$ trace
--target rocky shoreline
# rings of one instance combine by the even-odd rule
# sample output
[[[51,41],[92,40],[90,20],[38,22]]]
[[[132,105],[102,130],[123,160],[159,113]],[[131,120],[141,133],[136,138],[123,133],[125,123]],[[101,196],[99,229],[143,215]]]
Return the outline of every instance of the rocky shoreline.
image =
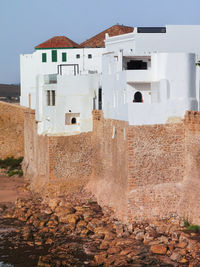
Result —
[[[24,199],[18,199],[13,207],[9,207],[1,205],[1,220],[11,220],[13,224],[19,223],[20,227],[10,234],[8,239],[10,243],[10,247],[14,251],[24,246],[37,255],[34,260],[38,263],[32,266],[44,267],[53,266],[188,266],[192,267],[200,266],[200,234],[186,231],[183,222],[173,217],[168,220],[159,221],[155,220],[150,223],[134,223],[127,226],[122,224],[112,216],[112,212],[108,209],[102,210],[94,199],[88,199],[83,191],[77,196],[62,197],[54,199],[41,199],[38,195],[34,194]]]

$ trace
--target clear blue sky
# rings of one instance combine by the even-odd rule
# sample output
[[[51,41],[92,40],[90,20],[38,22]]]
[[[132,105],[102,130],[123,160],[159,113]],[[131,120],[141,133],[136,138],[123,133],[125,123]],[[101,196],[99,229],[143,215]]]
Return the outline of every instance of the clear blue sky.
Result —
[[[167,24],[200,24],[200,0],[73,0],[0,0],[0,83],[18,83],[20,79],[19,76],[19,55],[25,53],[32,53],[36,45],[56,35],[65,35],[77,42],[81,42],[87,39],[105,29],[117,23],[129,26],[164,26]]]

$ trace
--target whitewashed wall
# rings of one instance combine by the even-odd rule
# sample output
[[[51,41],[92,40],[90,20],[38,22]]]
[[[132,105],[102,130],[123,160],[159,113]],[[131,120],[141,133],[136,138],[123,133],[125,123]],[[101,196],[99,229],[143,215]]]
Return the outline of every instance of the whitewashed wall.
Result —
[[[79,66],[80,74],[85,74],[91,71],[93,72],[102,73],[102,53],[104,52],[104,48],[76,48],[72,49],[57,49],[57,55],[57,62],[52,62],[51,56],[52,50],[56,50],[56,49],[42,49],[36,50],[33,54],[25,55],[20,55],[20,69],[21,75],[20,79],[21,85],[21,92],[20,105],[28,107],[29,103],[29,94],[31,94],[31,108],[35,109],[35,103],[36,85],[37,75],[44,74],[55,74],[58,70],[57,66],[61,64],[78,64]],[[73,74],[73,68],[67,67],[63,67],[63,73],[71,75]],[[67,61],[62,63],[62,54],[63,52],[67,54]],[[47,57],[47,62],[42,62],[42,53],[46,53]],[[76,54],[80,54],[80,58],[76,58]],[[88,58],[88,54],[92,54],[92,58]]]
[[[189,53],[151,53],[151,65],[149,69],[145,70],[126,70],[118,72],[114,72],[115,66],[108,67],[111,63],[116,65],[119,63],[112,60],[115,54],[108,53],[103,56],[103,66],[107,64],[107,68],[103,69],[102,83],[104,94],[104,104],[103,106],[105,117],[115,119],[129,121],[129,125],[137,125],[161,123],[166,123],[170,117],[176,117],[183,118],[186,110],[198,110],[198,102],[196,96],[196,61],[195,54]],[[143,103],[133,103],[133,96],[136,91],[140,91],[143,96]],[[109,69],[113,70],[109,75]]]
[[[76,134],[76,133],[92,131],[92,121],[93,99],[97,95],[100,84],[100,76],[97,74],[92,74],[88,75],[81,75],[77,76],[63,75],[57,75],[57,84],[44,85],[44,78],[41,74],[39,78],[40,84],[38,88],[38,92],[42,92],[42,96],[38,97],[37,100],[36,119],[38,120],[38,133],[41,134],[49,133],[50,134]],[[77,124],[73,125],[65,125],[65,114],[70,112],[73,113],[80,113],[80,117]],[[56,90],[56,102],[55,106],[47,106],[46,95],[47,90]]]

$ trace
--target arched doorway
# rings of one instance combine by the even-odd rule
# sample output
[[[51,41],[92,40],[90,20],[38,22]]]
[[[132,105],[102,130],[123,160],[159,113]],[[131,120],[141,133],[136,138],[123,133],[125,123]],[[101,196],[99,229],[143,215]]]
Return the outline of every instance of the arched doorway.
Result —
[[[76,118],[73,117],[71,120],[71,124],[76,124]]]
[[[134,97],[133,102],[138,102],[142,103],[143,102],[142,93],[138,91],[134,94]]]

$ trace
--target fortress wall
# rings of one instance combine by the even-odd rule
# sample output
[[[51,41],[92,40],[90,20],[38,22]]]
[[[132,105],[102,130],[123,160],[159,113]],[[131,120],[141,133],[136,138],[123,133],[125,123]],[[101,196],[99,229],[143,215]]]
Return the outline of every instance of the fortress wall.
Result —
[[[128,175],[129,181],[129,201],[128,205],[130,218],[138,220],[152,219],[154,217],[164,218],[177,213],[179,201],[181,197],[181,184],[184,178],[185,170],[185,132],[183,123],[174,123],[172,124],[145,126],[130,126],[128,138],[129,143],[128,147],[129,159],[129,171]]]
[[[49,178],[49,157],[48,140],[47,136],[41,136],[37,135],[37,124],[35,120],[35,111],[30,109],[25,112],[24,125],[24,133],[25,149],[23,165],[23,169],[25,177],[30,181],[32,188],[38,191],[42,190],[43,186],[48,182]]]
[[[0,102],[0,158],[4,158],[12,156],[16,158],[19,157],[24,156],[24,111],[27,109],[18,105],[2,102]]]
[[[33,111],[25,112],[25,153],[24,168],[26,176],[30,178],[32,188],[37,191],[47,193],[50,197],[62,195],[68,192],[78,191],[85,187],[95,195],[100,205],[112,207],[117,218],[125,222],[133,220],[150,220],[154,218],[165,218],[174,215],[178,215],[194,223],[200,224],[200,181],[199,177],[200,171],[200,112],[187,112],[183,122],[162,125],[134,126],[129,126],[128,122],[104,119],[102,111],[93,111],[93,123],[94,129],[92,133],[84,133],[72,136],[38,136]]]
[[[93,151],[91,141],[92,137],[92,133],[88,132],[77,135],[69,136],[48,136],[49,142],[49,181],[55,189],[54,191],[60,192],[61,194],[68,191],[72,192],[73,191],[81,190],[87,183],[91,175],[92,171],[92,161]]]
[[[183,192],[179,207],[179,211],[182,217],[189,220],[191,223],[200,224],[200,112],[192,111],[188,111],[185,115],[185,121],[184,119],[185,127],[185,144],[186,166],[186,173],[185,178],[183,182]]]
[[[117,217],[126,221],[127,217],[127,202],[128,184],[127,173],[128,169],[127,162],[127,135],[128,123],[126,122],[114,120],[105,120],[101,111],[93,111],[93,133],[92,137],[93,141],[93,171],[91,179],[87,187],[96,197],[98,201],[102,206],[107,205],[113,208]]]
[[[179,202],[182,196],[182,184],[185,174],[185,131],[183,122],[163,125],[133,126],[129,126],[125,121],[108,120],[103,118],[103,114],[99,111],[93,112],[94,121],[93,144],[94,151],[93,164],[93,175],[88,187],[94,194],[101,205],[108,205],[112,207],[117,217],[121,219],[125,222],[129,220],[142,220],[151,219],[156,216],[165,218],[177,213],[179,206]]]
[[[85,186],[92,172],[92,154],[91,137],[92,133],[84,133],[79,135],[69,136],[59,136],[37,135],[37,124],[35,120],[35,112],[32,110],[28,110],[25,114],[25,155],[23,163],[23,169],[26,179],[30,181],[31,187],[34,191],[44,194],[45,193],[53,197],[55,195],[59,195],[68,191],[79,190],[84,186]]]

